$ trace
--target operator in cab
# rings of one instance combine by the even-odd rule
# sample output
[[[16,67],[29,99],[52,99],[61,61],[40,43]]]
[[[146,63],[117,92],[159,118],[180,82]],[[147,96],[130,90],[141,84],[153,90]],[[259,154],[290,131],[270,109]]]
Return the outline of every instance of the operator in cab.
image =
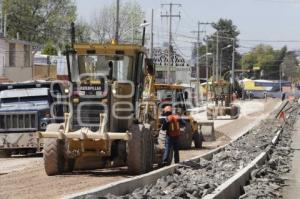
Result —
[[[162,129],[166,131],[166,135],[165,148],[162,161],[164,166],[168,165],[170,162],[168,161],[171,150],[174,150],[174,159],[175,163],[179,163],[180,160],[179,155],[179,145],[180,127],[184,127],[186,123],[179,115],[175,114],[172,113],[172,107],[170,106],[166,106],[162,114],[163,118],[161,119]]]

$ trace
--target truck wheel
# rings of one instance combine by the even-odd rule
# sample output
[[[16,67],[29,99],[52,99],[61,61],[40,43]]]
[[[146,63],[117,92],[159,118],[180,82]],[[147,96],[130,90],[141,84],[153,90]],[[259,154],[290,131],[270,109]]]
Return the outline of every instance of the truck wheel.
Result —
[[[187,122],[183,132],[182,131],[179,137],[179,149],[189,149],[191,148],[192,140],[192,128],[190,124],[190,123]]]
[[[148,125],[137,124],[136,126],[134,123],[130,129],[131,134],[132,132],[132,138],[128,143],[127,164],[129,173],[136,175],[137,174],[141,174],[150,171],[152,167],[153,159],[153,149],[154,151],[153,141],[150,129]]]
[[[65,157],[64,159],[65,145],[64,140],[59,140],[55,138],[48,138],[44,139],[44,144],[43,155],[45,171],[48,176],[60,174],[64,171]],[[46,132],[58,132],[61,126],[60,124],[51,124],[47,126]]]
[[[203,137],[201,131],[200,133],[196,132],[193,134],[193,137],[195,148],[200,149],[202,148]]]
[[[0,158],[7,158],[11,157],[12,153],[10,150],[0,150]]]

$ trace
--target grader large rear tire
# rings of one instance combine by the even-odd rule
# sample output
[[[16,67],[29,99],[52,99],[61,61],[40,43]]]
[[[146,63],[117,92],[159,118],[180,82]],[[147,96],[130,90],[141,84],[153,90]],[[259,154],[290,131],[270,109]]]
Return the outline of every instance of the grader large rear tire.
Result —
[[[64,172],[65,159],[64,155],[65,149],[65,145],[64,140],[59,140],[55,138],[46,138],[44,141],[43,157],[44,161],[44,165],[46,174],[49,176],[60,174]],[[59,124],[51,124],[47,126],[46,132],[56,132],[60,129],[61,125]]]
[[[179,137],[179,149],[190,149],[191,147],[193,135],[192,134],[192,128],[190,124],[190,123],[187,122],[183,132],[182,131]]]
[[[153,143],[153,139],[151,134],[150,125],[135,124],[131,127],[130,131],[132,134],[132,138],[128,143],[128,151],[127,158],[128,170],[130,174],[136,175],[145,173],[151,170],[152,169],[153,159],[153,152],[154,148]]]

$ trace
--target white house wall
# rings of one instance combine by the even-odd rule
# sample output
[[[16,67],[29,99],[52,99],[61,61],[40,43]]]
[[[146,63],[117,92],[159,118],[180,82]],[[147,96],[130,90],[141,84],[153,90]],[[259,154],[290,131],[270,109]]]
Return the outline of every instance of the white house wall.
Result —
[[[3,76],[4,76],[5,71],[5,67],[8,66],[9,62],[8,64],[8,44],[6,40],[0,39],[0,75]]]

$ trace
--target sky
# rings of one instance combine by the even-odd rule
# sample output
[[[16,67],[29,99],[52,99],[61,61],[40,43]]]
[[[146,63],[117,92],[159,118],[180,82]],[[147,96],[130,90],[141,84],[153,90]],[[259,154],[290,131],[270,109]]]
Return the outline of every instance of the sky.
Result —
[[[300,0],[183,0],[136,0],[140,4],[145,12],[147,21],[151,21],[151,9],[154,9],[154,45],[157,46],[168,41],[168,26],[166,18],[161,19],[160,14],[169,9],[166,6],[162,7],[161,3],[181,3],[182,7],[174,7],[174,14],[180,13],[181,19],[173,18],[173,28],[174,38],[178,47],[186,57],[191,56],[187,54],[187,49],[191,49],[192,43],[196,41],[196,35],[190,32],[197,29],[197,22],[215,22],[222,18],[231,19],[240,32],[239,41],[241,48],[239,48],[239,52],[246,52],[258,44],[262,43],[271,45],[276,49],[280,48],[286,44],[290,50],[300,50],[300,28],[299,24],[300,16]],[[115,3],[117,0],[76,0],[79,17],[89,21],[93,17],[92,14],[104,5]],[[206,30],[208,34],[214,31],[210,26],[202,26],[201,30]],[[129,2],[134,0],[125,0]]]

